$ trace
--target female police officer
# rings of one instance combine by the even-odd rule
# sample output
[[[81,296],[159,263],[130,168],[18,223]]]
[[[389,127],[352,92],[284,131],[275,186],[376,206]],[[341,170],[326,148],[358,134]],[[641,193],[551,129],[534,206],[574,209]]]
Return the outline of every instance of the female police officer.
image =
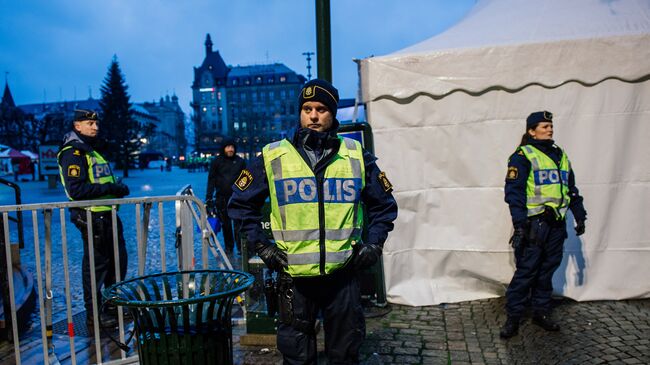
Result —
[[[533,322],[548,331],[559,331],[559,326],[550,317],[552,286],[552,277],[562,260],[563,242],[567,235],[565,219],[566,210],[570,208],[576,220],[576,235],[584,234],[585,228],[586,212],[582,204],[583,199],[576,188],[574,174],[566,154],[553,141],[553,129],[552,114],[546,110],[530,114],[526,121],[526,131],[516,152],[509,159],[507,176],[505,182],[505,200],[509,206],[514,228],[514,233],[510,241],[515,251],[516,270],[506,293],[507,320],[500,332],[501,337],[508,338],[517,334],[519,323],[529,296],[533,312]]]

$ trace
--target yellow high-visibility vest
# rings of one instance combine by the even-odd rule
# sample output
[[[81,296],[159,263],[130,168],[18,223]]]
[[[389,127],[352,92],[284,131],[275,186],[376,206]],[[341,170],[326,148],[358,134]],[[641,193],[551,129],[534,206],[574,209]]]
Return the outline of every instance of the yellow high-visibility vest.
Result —
[[[102,184],[113,183],[116,181],[113,175],[112,170],[108,162],[103,157],[103,156],[96,151],[85,152],[85,156],[87,161],[88,169],[87,173],[89,177],[90,183],[97,184]],[[65,184],[64,173],[69,173],[66,171],[64,172],[59,162],[59,166],[60,178],[67,196],[68,196],[69,200],[74,200],[68,193]],[[93,206],[89,208],[93,212],[110,211],[112,206],[103,206]],[[65,146],[57,155],[57,160],[59,160],[62,152],[73,148],[72,146]],[[116,196],[107,194],[96,199],[109,199],[116,198]]]
[[[547,206],[553,208],[556,218],[560,219],[564,219],[568,207],[570,203],[569,188],[569,183],[570,163],[566,154],[561,150],[561,156],[560,167],[548,156],[532,145],[526,145],[518,147],[531,164],[531,169],[528,177],[526,190],[528,217],[543,213]]]
[[[361,238],[363,215],[361,205],[361,192],[365,185],[365,169],[361,144],[357,141],[339,136],[341,142],[338,152],[326,169],[322,181],[316,177],[294,146],[287,140],[278,141],[263,147],[263,157],[270,191],[271,209],[271,228],[276,245],[287,253],[288,265],[287,272],[292,276],[317,276],[331,273],[345,265],[352,256],[354,246]]]

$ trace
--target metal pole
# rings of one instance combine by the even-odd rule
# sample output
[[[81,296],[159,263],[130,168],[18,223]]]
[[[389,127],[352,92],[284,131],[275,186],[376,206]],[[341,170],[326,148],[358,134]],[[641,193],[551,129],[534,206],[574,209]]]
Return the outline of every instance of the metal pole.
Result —
[[[330,9],[330,0],[316,0],[316,24],[317,46],[317,70],[318,78],[323,79],[329,82],[332,82],[331,52]]]

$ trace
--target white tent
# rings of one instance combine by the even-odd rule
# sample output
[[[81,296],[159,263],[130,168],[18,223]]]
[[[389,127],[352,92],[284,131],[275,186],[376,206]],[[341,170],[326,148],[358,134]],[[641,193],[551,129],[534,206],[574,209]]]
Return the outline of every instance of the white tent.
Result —
[[[465,19],[447,31],[396,53],[362,60],[359,67],[362,95],[373,130],[379,165],[393,182],[400,210],[395,229],[385,246],[384,260],[388,298],[393,303],[424,305],[502,296],[514,270],[514,259],[508,243],[512,230],[509,212],[502,196],[507,160],[524,132],[526,116],[533,111],[548,110],[554,113],[555,140],[569,154],[588,213],[587,234],[576,238],[571,216],[563,263],[554,276],[555,293],[579,300],[620,299],[650,296],[650,96],[650,0],[487,0],[479,2]]]

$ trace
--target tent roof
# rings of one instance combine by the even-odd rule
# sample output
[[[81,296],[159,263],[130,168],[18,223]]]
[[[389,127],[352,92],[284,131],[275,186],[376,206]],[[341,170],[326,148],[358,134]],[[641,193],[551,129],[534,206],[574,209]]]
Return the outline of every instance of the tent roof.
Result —
[[[573,39],[615,36],[650,33],[650,0],[554,0],[534,1],[512,0],[480,0],[465,18],[447,31],[394,53],[401,54],[428,52],[433,50],[463,48],[473,48],[498,45],[508,45],[526,43],[537,43]]]
[[[28,158],[30,157],[22,153],[18,150],[11,148],[9,148],[4,150],[0,150],[0,158]]]
[[[590,86],[613,79],[625,82],[642,82],[650,78],[650,0],[553,0],[535,1],[513,0],[484,0],[479,2],[466,18],[450,29],[425,41],[389,55],[365,59],[360,62],[363,102],[391,99],[401,104],[410,102],[423,94],[437,100],[455,92],[463,92],[477,96],[490,91],[501,90],[511,93],[518,92],[532,85],[553,89],[569,82]]]

